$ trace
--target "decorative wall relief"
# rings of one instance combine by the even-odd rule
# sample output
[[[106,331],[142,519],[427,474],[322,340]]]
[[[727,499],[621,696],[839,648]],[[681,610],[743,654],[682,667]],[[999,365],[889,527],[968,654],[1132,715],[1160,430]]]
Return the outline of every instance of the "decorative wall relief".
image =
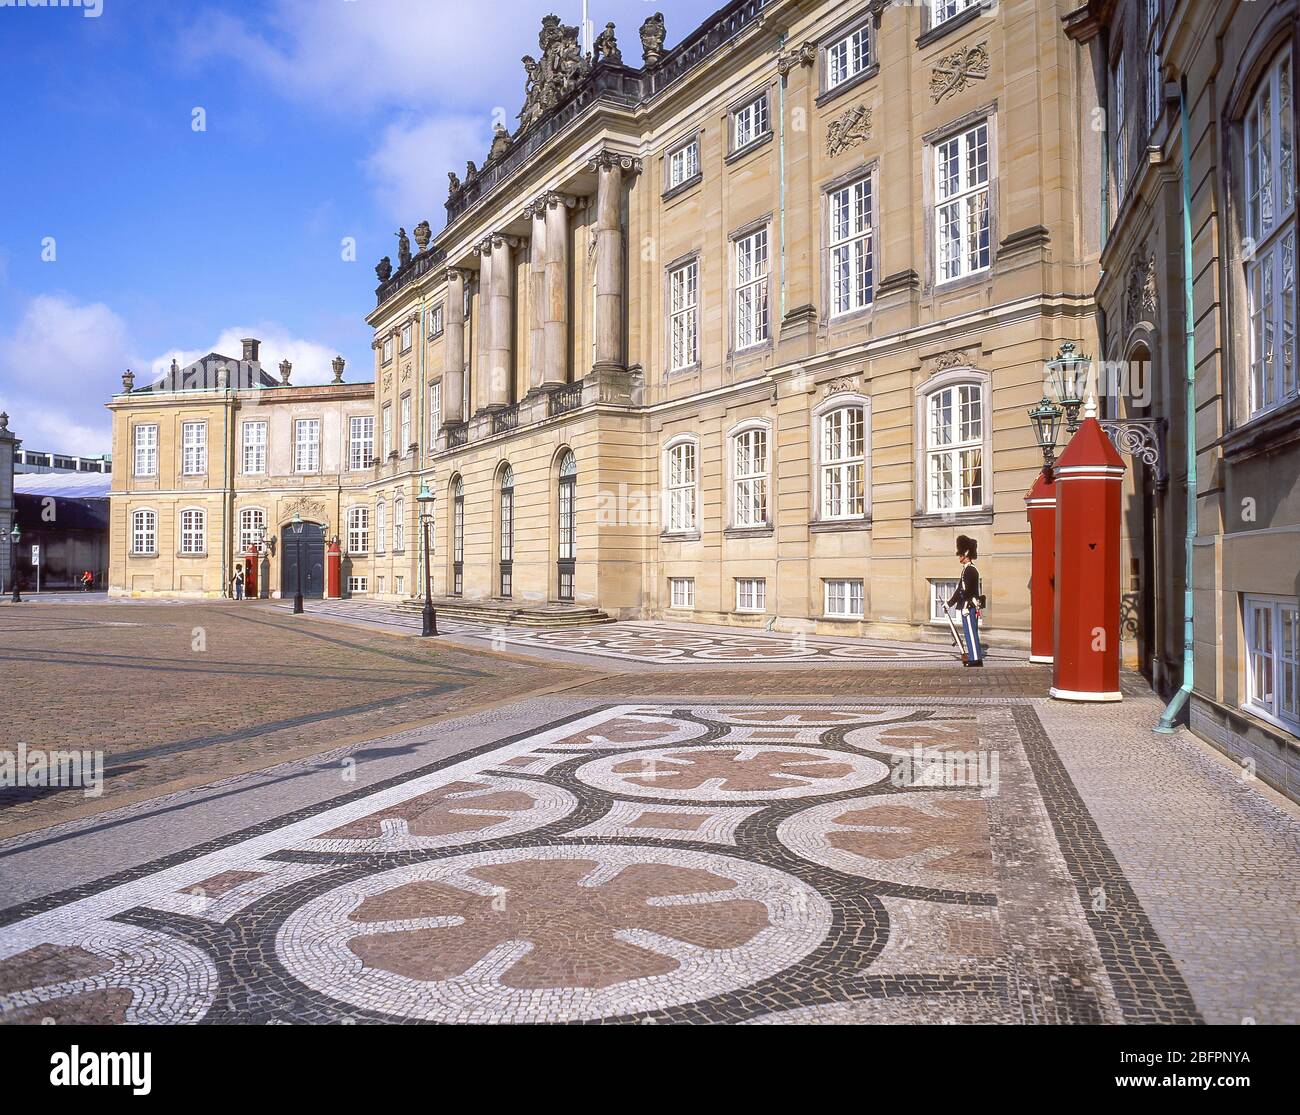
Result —
[[[847,150],[869,139],[871,134],[872,110],[863,103],[849,108],[837,118],[828,124],[826,146],[828,156],[833,158]]]
[[[963,90],[977,81],[987,79],[990,68],[990,58],[986,41],[967,48],[962,48],[941,58],[933,70],[930,85],[930,91],[933,102],[937,103],[949,94]]]
[[[1144,246],[1135,251],[1130,263],[1124,307],[1124,323],[1126,332],[1141,321],[1154,322],[1158,311],[1158,302],[1155,255]]]

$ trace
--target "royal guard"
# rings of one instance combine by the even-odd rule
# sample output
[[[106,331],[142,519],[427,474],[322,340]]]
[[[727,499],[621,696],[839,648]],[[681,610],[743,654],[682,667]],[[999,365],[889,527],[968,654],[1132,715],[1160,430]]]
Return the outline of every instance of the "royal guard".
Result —
[[[985,604],[979,574],[974,562],[977,555],[977,541],[967,536],[960,534],[957,538],[957,557],[962,567],[962,572],[955,591],[947,602],[948,609],[958,608],[961,614],[965,654],[963,665],[967,667],[984,667],[984,662],[978,631],[978,617]]]

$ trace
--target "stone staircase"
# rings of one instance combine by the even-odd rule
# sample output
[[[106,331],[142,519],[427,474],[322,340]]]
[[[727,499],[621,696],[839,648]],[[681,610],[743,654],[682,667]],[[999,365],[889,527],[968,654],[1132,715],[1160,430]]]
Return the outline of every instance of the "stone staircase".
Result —
[[[593,607],[556,603],[534,604],[518,604],[492,600],[468,600],[461,598],[435,598],[433,602],[439,619],[454,619],[494,626],[512,626],[539,629],[557,629],[609,623],[614,621],[605,612]],[[402,602],[392,610],[402,615],[420,614],[423,608],[423,601],[411,599]]]

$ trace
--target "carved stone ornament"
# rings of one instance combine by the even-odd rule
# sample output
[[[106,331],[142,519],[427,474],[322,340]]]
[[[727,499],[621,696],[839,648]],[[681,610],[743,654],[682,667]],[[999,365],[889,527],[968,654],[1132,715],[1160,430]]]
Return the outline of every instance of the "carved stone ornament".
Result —
[[[518,117],[523,129],[531,126],[559,103],[588,72],[591,63],[584,56],[578,38],[580,28],[562,24],[559,16],[552,14],[544,17],[539,35],[539,60],[525,54],[522,60],[526,72],[525,103]]]
[[[291,501],[282,508],[281,517],[283,521],[291,521],[296,513],[304,520],[319,523],[328,528],[329,522],[327,505],[322,501],[303,496]]]
[[[331,362],[333,377],[332,382],[336,384],[342,384],[345,366],[345,359],[340,355],[336,355]]]
[[[930,373],[934,374],[955,367],[976,367],[975,363],[965,350],[957,349],[943,351],[930,359]]]
[[[823,397],[846,392],[859,392],[859,384],[857,376],[843,376],[831,380],[823,385],[822,391]]]
[[[398,245],[398,253],[399,259],[398,264],[399,270],[405,267],[411,260],[410,242],[404,227],[400,227],[397,233]]]
[[[489,159],[494,161],[504,157],[509,151],[513,143],[512,138],[504,125],[498,122],[494,125],[493,134],[493,140],[490,148]]]
[[[409,381],[411,377],[411,363],[408,361],[402,368],[401,380],[404,383]]]
[[[386,391],[392,386],[392,372],[388,371],[383,374],[383,389]]]
[[[863,103],[851,107],[828,124],[826,146],[828,156],[833,158],[855,146],[868,140],[871,134],[872,110]]]
[[[809,66],[815,62],[817,53],[816,44],[806,41],[798,46],[778,54],[776,66],[779,75],[784,78],[797,66]]]
[[[1138,249],[1132,258],[1126,288],[1124,318],[1126,331],[1143,321],[1154,323],[1158,312],[1158,302],[1155,255],[1144,247]]]
[[[595,171],[601,168],[610,168],[617,166],[627,173],[639,173],[642,168],[642,160],[631,155],[616,152],[605,149],[588,159],[588,170]]]
[[[930,85],[931,100],[936,103],[949,94],[963,90],[977,81],[987,79],[990,68],[990,58],[986,41],[967,48],[961,48],[941,58],[933,70]]]
[[[418,251],[422,253],[426,250],[431,239],[431,227],[427,220],[423,220],[414,228],[413,232]]]
[[[623,59],[617,44],[614,22],[608,22],[602,32],[595,39],[593,43],[594,58],[598,61],[605,61],[615,64],[622,64]]]
[[[575,196],[556,191],[546,191],[525,206],[522,216],[529,217],[542,216],[548,208],[553,208],[561,205],[572,209],[577,206],[578,200]]]
[[[645,20],[639,30],[644,66],[650,68],[657,66],[662,58],[666,31],[663,12],[657,12]]]
[[[381,258],[375,269],[376,275],[381,283],[386,282],[390,279],[393,270],[390,257],[386,256]]]

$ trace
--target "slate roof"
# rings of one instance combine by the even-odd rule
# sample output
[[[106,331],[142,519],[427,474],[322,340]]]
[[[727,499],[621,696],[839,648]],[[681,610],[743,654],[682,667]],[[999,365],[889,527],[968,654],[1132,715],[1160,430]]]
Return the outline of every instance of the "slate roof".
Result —
[[[224,386],[239,390],[257,389],[280,386],[279,381],[263,370],[260,361],[247,361],[211,352],[179,369],[174,361],[172,368],[152,383],[134,388],[132,394],[149,393],[168,393],[181,391],[216,390]],[[228,378],[223,386],[221,379],[223,370]]]

